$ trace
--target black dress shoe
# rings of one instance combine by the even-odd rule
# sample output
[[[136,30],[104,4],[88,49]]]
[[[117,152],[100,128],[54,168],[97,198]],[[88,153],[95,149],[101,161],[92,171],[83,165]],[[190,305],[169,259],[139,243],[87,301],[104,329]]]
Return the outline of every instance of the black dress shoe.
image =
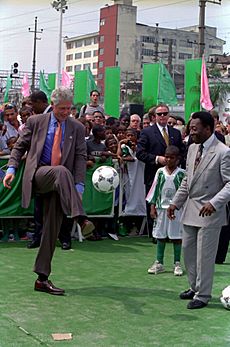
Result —
[[[193,299],[195,300],[190,301],[187,306],[188,309],[199,309],[204,307],[208,305],[207,304],[197,299]]]
[[[27,248],[31,249],[36,248],[38,248],[40,245],[40,241],[38,240],[32,240],[31,242],[27,244]]]
[[[62,250],[70,250],[71,248],[71,243],[69,242],[63,242],[61,246]]]
[[[55,295],[64,295],[65,292],[64,289],[59,288],[55,287],[51,281],[49,280],[43,281],[37,280],[35,281],[34,290],[39,291],[40,291]]]
[[[195,294],[195,292],[190,289],[187,289],[189,290],[183,292],[179,295],[180,299],[185,300],[189,300],[193,299],[193,298]]]

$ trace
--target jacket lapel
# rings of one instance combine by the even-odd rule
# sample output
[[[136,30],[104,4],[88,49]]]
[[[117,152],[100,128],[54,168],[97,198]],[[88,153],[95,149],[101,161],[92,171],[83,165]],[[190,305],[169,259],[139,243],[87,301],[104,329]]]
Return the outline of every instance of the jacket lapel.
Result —
[[[193,174],[193,172],[190,172],[190,174],[193,175],[191,181],[191,183],[190,187],[195,183],[205,170],[208,170],[208,166],[209,164],[213,159],[216,155],[215,149],[216,147],[216,142],[213,142],[213,143],[209,148],[207,152],[198,165],[194,175]],[[194,151],[194,156],[191,161],[191,170],[195,170],[194,169],[195,160],[198,148],[198,145],[196,151]]]
[[[37,139],[36,144],[37,148],[36,153],[37,151],[37,163],[40,160],[45,142],[47,134],[49,122],[50,120],[51,114],[47,114],[43,116],[45,117],[41,117],[37,134]]]
[[[166,144],[164,139],[157,125],[155,124],[151,127],[153,127],[154,133],[157,138],[162,145],[166,148]]]
[[[69,118],[67,118],[66,123],[65,129],[64,142],[62,152],[62,156],[61,163],[63,166],[67,159],[73,143],[73,134],[74,136],[73,128],[71,125]]]

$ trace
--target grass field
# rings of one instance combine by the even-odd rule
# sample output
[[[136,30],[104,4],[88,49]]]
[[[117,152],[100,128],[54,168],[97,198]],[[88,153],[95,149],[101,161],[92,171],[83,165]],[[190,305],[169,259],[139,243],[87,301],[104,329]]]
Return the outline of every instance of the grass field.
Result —
[[[33,291],[33,287],[36,277],[31,270],[37,250],[26,249],[26,242],[0,244],[0,347],[66,346],[83,347],[143,347],[147,346],[182,347],[206,347],[210,346],[219,347],[230,346],[230,312],[224,309],[219,300],[222,289],[230,283],[230,268],[228,260],[226,264],[216,266],[213,291],[213,298],[208,307],[201,310],[188,310],[186,306],[187,302],[180,300],[177,295],[188,287],[186,276],[178,277],[173,276],[172,269],[172,244],[167,244],[165,264],[167,272],[157,275],[147,275],[147,269],[155,259],[155,247],[147,237],[137,238],[123,238],[118,242],[110,240],[105,240],[98,242],[73,242],[73,251],[62,251],[58,246],[55,252],[51,279],[56,286],[63,287],[66,291],[64,298]],[[73,333],[73,339],[68,341],[53,341],[51,333]]]

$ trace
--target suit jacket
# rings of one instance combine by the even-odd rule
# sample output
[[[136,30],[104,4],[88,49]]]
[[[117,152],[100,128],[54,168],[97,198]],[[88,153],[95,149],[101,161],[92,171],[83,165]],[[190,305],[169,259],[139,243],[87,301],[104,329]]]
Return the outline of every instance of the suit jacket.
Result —
[[[22,205],[25,209],[29,206],[32,192],[32,184],[34,175],[38,167],[46,138],[51,114],[36,115],[29,117],[23,132],[12,151],[8,166],[12,166],[18,168],[21,159],[27,150],[27,156],[22,185]],[[87,156],[86,155],[85,130],[83,125],[73,118],[68,117],[66,121],[64,141],[62,151],[61,165],[65,166],[72,173],[75,183],[84,182],[85,178]]]
[[[156,172],[162,165],[156,163],[156,156],[164,156],[165,152],[167,146],[163,137],[157,125],[155,123],[154,125],[146,128],[141,131],[140,137],[137,144],[137,150],[136,155],[138,159],[145,163],[144,180],[146,185],[151,185],[154,179]],[[174,145],[178,147],[183,157],[185,150],[185,145],[183,144],[180,131],[171,127],[167,127],[169,136],[169,144]]]
[[[215,137],[205,156],[202,158],[194,174],[194,165],[199,145],[195,144],[190,145],[188,152],[186,172],[186,175],[172,202],[179,209],[184,205],[183,213],[181,217],[183,224],[201,227],[212,225],[213,226],[219,227],[227,223],[226,212],[226,205],[230,198],[230,149],[222,143]],[[203,205],[209,201],[214,207],[216,211],[211,216],[199,217],[199,212]]]

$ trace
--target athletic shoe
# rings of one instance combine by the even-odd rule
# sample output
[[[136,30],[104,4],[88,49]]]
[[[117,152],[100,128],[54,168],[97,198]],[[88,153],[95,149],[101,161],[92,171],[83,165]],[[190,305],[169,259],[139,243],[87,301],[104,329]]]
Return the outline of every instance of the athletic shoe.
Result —
[[[155,263],[148,269],[148,273],[151,274],[157,274],[165,272],[165,268],[164,267],[159,261],[155,261]]]
[[[117,235],[118,234],[108,233],[109,237],[114,240],[117,241],[119,241],[119,239]]]
[[[174,275],[177,276],[182,276],[183,274],[183,272],[180,262],[175,262],[174,269]]]

